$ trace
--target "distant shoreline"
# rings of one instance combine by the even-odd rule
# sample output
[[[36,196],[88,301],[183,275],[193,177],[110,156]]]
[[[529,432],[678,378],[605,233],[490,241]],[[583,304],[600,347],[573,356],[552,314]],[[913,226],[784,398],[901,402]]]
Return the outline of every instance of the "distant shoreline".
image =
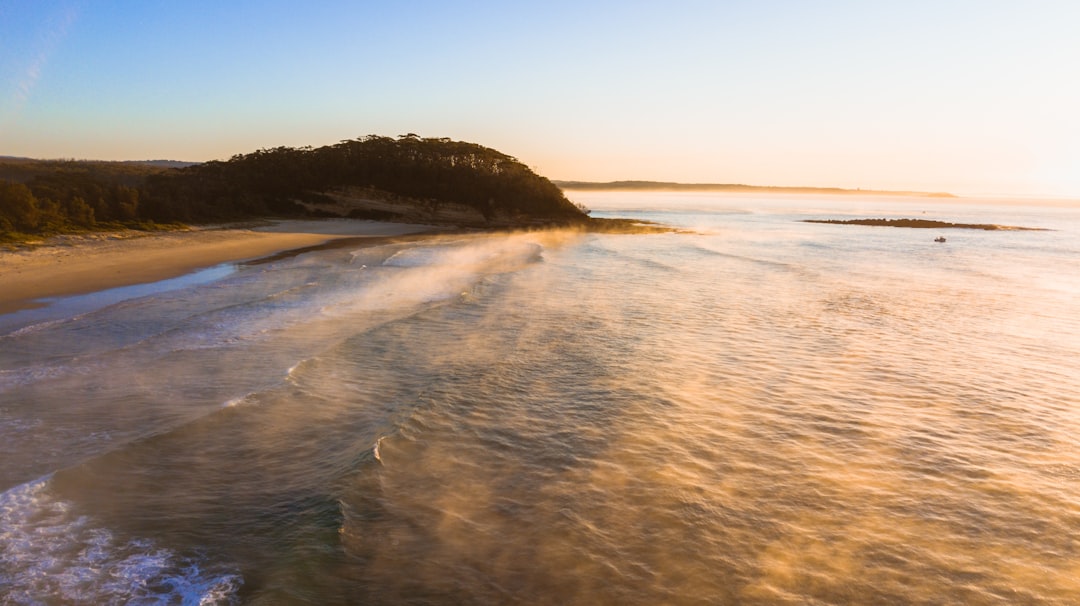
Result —
[[[565,181],[553,180],[552,182],[563,190],[594,191],[692,191],[715,192],[748,193],[803,194],[896,196],[938,198],[958,198],[955,194],[944,192],[932,192],[850,189],[830,187],[811,187],[765,186],[738,184],[686,183],[650,181],[623,181],[603,182]]]

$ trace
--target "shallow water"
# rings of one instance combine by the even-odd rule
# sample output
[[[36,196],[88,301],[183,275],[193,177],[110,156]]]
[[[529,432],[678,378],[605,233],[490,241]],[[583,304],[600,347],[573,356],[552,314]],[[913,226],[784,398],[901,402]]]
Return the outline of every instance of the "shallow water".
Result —
[[[311,252],[238,269],[220,279],[127,299],[69,317],[5,327],[0,359],[0,603],[508,603],[548,604],[743,603],[1077,603],[1080,597],[1080,289],[1080,210],[1068,207],[884,199],[758,198],[663,194],[592,194],[577,197],[603,214],[637,216],[695,229],[695,233],[633,236],[535,234],[440,237]],[[798,219],[904,216],[1053,228],[1045,232],[977,232],[805,224]]]

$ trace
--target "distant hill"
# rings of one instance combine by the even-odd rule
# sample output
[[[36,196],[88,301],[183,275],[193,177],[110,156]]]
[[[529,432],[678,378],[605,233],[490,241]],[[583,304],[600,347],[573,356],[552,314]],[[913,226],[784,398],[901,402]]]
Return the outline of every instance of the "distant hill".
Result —
[[[59,159],[48,159],[44,160],[7,156],[0,156],[0,179],[20,183],[28,183],[38,178],[53,177],[60,175],[87,177],[104,183],[134,186],[142,183],[148,175],[170,169],[193,165],[193,163],[168,160],[130,161],[110,161]]]
[[[125,164],[133,164],[149,166],[161,168],[183,168],[199,164],[199,162],[192,162],[158,159],[160,160],[145,160],[123,161],[121,162]]]
[[[629,190],[652,191],[705,191],[743,193],[810,194],[851,195],[880,195],[951,198],[956,197],[954,194],[942,192],[925,192],[878,190],[849,189],[830,187],[806,187],[762,186],[739,184],[682,183],[672,182],[646,181],[631,180],[606,182],[562,181],[556,180],[552,182],[564,190],[606,190],[625,191]]]
[[[200,163],[198,162],[192,162],[173,160],[158,159],[152,160],[128,160],[116,161],[94,160],[83,160],[60,158],[62,159],[37,159],[25,157],[11,156],[0,155],[0,163],[79,163],[102,164],[133,164],[153,166],[165,168],[180,168]]]

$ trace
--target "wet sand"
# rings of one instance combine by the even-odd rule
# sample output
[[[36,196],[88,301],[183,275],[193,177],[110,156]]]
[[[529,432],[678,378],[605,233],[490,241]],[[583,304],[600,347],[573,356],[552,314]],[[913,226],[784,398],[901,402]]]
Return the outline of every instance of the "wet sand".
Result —
[[[81,294],[117,287],[163,280],[222,263],[248,260],[288,250],[317,245],[336,239],[364,236],[395,236],[432,230],[430,226],[341,219],[309,221],[278,221],[257,227],[205,228],[173,232],[148,233],[135,231],[56,237],[35,248],[0,252],[0,314],[37,307],[39,299]]]

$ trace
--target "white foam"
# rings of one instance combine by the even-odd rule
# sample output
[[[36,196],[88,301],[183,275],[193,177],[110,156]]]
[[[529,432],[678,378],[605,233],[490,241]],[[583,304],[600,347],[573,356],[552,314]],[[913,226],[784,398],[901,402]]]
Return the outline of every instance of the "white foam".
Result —
[[[372,449],[372,453],[375,459],[381,463],[382,461],[381,457],[380,448],[382,442],[385,436],[382,436],[377,439]]]
[[[285,379],[290,382],[294,382],[296,374],[305,363],[308,362],[308,359],[304,359],[299,361],[293,365],[287,370]]]
[[[478,268],[502,262],[522,262],[538,260],[543,249],[541,245],[535,242],[508,238],[496,240],[482,240],[438,246],[419,246],[404,249],[393,254],[383,262],[383,266],[400,267],[445,266],[464,266]]]
[[[82,314],[68,318],[62,318],[42,321],[24,326],[4,335],[0,335],[0,338],[15,338],[24,336],[55,326],[71,322],[81,318],[86,314]]]
[[[0,393],[14,388],[34,383],[38,383],[58,378],[66,374],[75,373],[88,373],[88,369],[84,367],[73,367],[69,365],[41,365],[18,368],[0,370]]]
[[[230,399],[222,404],[220,408],[230,408],[238,406],[242,404],[248,400],[255,393],[249,393],[242,396]]]
[[[440,257],[449,253],[454,250],[452,247],[444,246],[419,246],[412,248],[408,248],[397,252],[392,255],[383,262],[383,266],[400,267],[415,267],[431,265],[435,264]]]
[[[233,569],[188,557],[183,557],[146,539],[118,540],[110,530],[96,526],[88,516],[76,514],[71,503],[54,498],[48,491],[49,478],[45,477],[10,489],[0,495],[0,587],[4,588],[3,604],[79,603],[202,604],[227,604],[235,602],[242,579]]]

